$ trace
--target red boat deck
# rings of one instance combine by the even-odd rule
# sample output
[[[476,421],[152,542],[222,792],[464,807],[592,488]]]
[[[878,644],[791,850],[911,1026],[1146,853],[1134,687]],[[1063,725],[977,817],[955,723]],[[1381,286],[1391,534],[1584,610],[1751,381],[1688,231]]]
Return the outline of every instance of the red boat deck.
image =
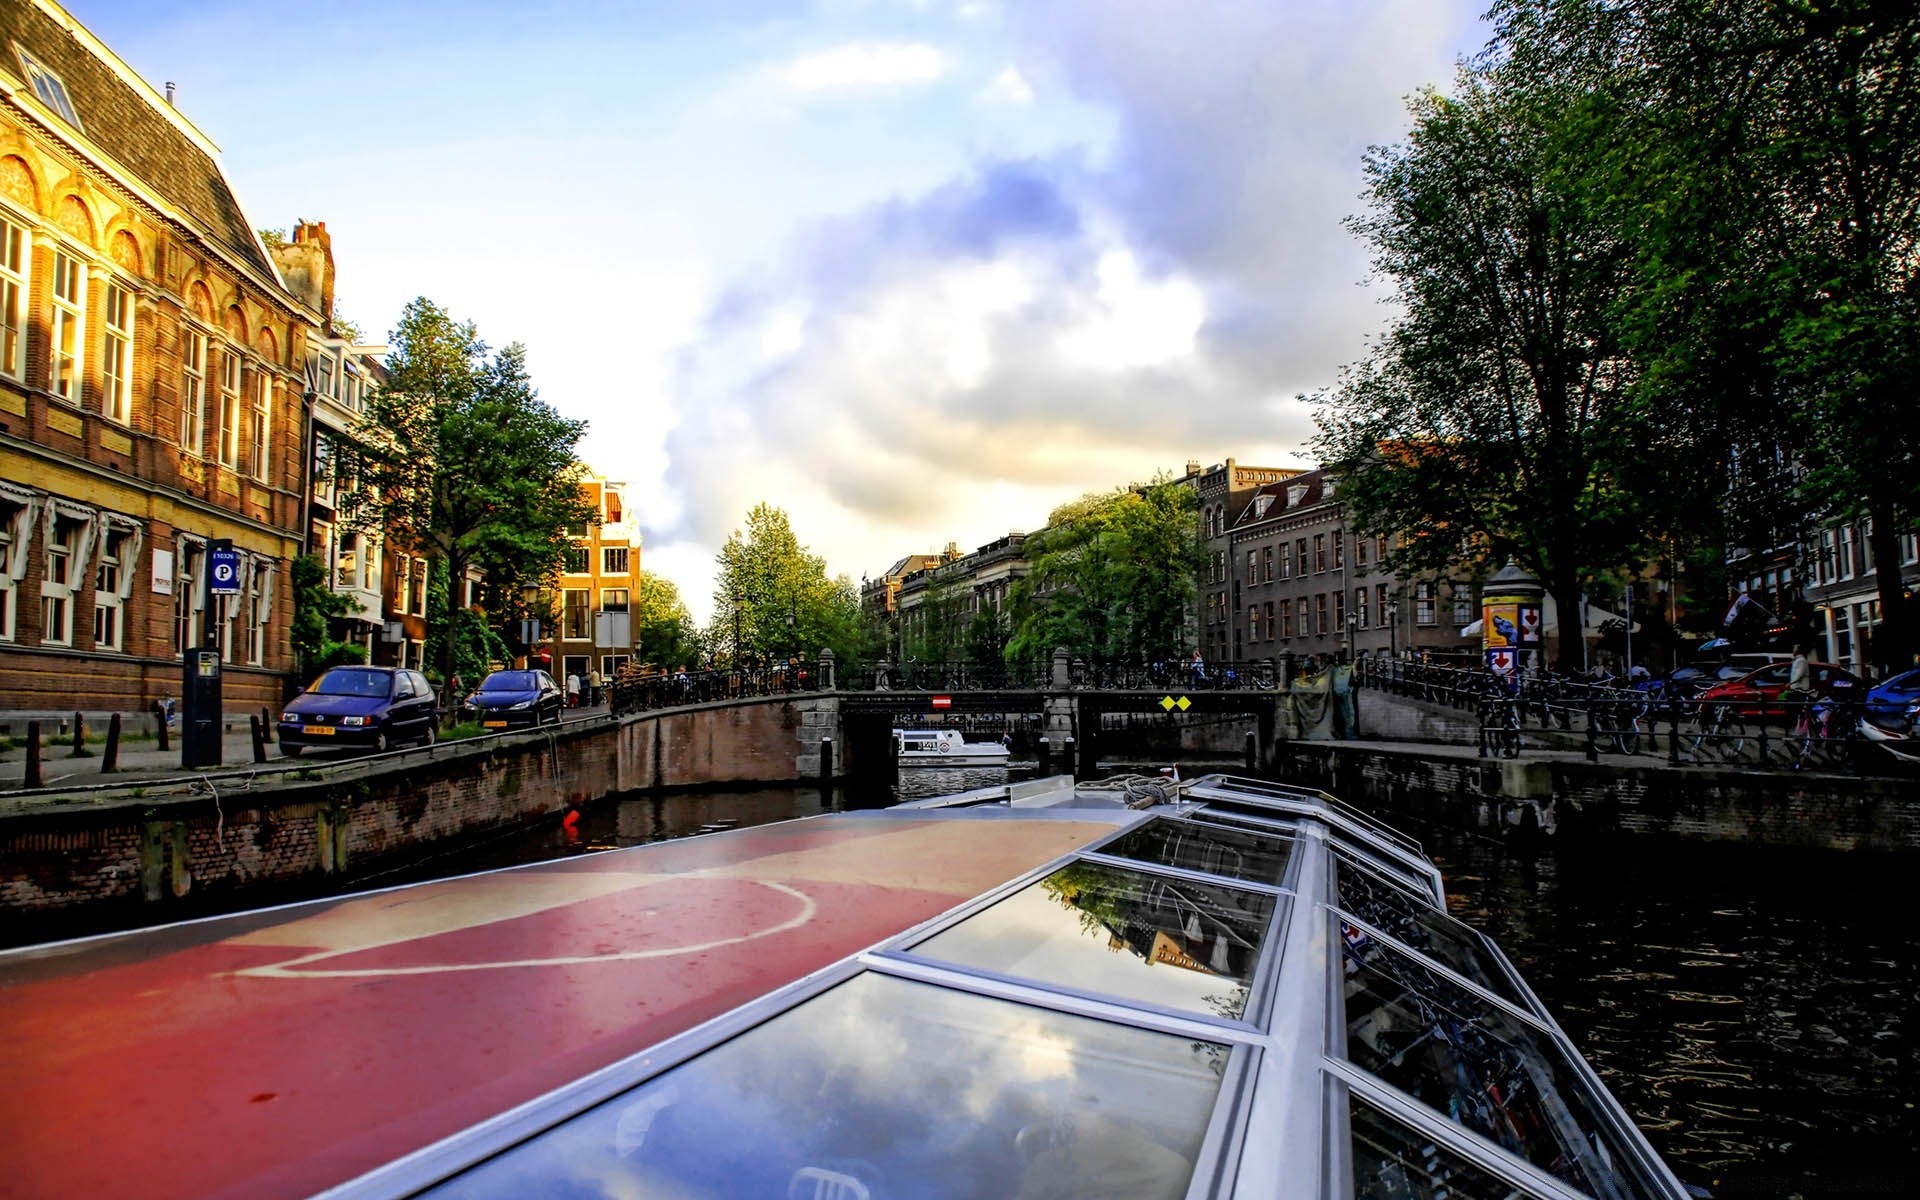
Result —
[[[328,1188],[634,1053],[905,929],[1113,830],[1083,811],[1064,819],[977,812],[947,816],[849,815],[789,823],[74,944],[0,955],[0,1196],[298,1196]]]

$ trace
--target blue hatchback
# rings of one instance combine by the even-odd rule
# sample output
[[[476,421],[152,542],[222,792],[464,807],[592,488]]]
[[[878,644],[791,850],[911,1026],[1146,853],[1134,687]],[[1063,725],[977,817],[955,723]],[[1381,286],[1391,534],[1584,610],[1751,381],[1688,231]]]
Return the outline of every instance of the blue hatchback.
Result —
[[[1865,703],[1869,714],[1884,717],[1902,717],[1916,704],[1920,704],[1920,667],[1891,677],[1869,690]]]
[[[416,741],[431,745],[437,738],[437,706],[431,685],[419,671],[389,667],[346,666],[329,669],[306,690],[289,702],[277,722],[278,740],[286,757],[297,757],[305,748],[349,745],[384,751],[399,743]]]

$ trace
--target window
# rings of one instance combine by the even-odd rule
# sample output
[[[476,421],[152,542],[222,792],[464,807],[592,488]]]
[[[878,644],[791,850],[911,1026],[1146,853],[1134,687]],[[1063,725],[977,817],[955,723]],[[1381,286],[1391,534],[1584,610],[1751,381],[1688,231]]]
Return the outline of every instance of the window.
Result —
[[[1309,597],[1301,596],[1297,602],[1298,628],[1298,635],[1302,637],[1312,636]]]
[[[222,370],[219,402],[218,461],[221,466],[230,469],[237,469],[239,449],[238,445],[240,412],[240,360],[229,350],[222,355]]]
[[[1341,634],[1346,630],[1345,610],[1345,590],[1332,594],[1333,609],[1332,616],[1334,633]]]
[[[182,654],[199,644],[194,624],[200,597],[194,584],[203,548],[195,543],[181,541],[176,543],[176,572],[173,591],[175,624],[174,643],[176,652]]]
[[[335,575],[334,590],[357,588],[359,580],[359,550],[364,538],[361,534],[348,530],[343,530],[338,540],[334,562]],[[403,596],[398,607],[405,612],[406,604]]]
[[[1328,564],[1326,548],[1326,535],[1317,533],[1313,538],[1313,553],[1314,569],[1316,573],[1325,572],[1328,568]]]
[[[209,339],[205,334],[189,330],[183,340],[183,372],[178,440],[181,447],[196,455],[204,454],[204,429],[206,413],[206,359]]]
[[[314,437],[314,456],[312,465],[313,495],[316,503],[330,507],[334,507],[336,495],[333,476],[335,453],[331,437],[319,434]]]
[[[1278,637],[1278,628],[1276,623],[1275,602],[1269,601],[1265,605],[1266,640],[1273,641]]]
[[[1345,561],[1344,548],[1345,541],[1344,534],[1337,531],[1332,535],[1332,569],[1337,570],[1343,569]]]
[[[604,521],[608,524],[621,524],[623,511],[621,495],[616,491],[607,491],[603,493],[604,515]]]
[[[121,587],[123,571],[130,570],[133,565],[123,561],[129,536],[119,531],[108,531],[95,579],[94,624],[94,649],[99,650],[123,650]]]
[[[1295,619],[1293,605],[1287,601],[1280,601],[1279,608],[1283,626],[1282,634],[1283,638],[1292,639],[1295,635]]]
[[[1362,629],[1369,628],[1369,603],[1368,590],[1362,586],[1354,591],[1354,609],[1356,620],[1356,627]],[[1363,553],[1365,544],[1364,540],[1358,540],[1356,544],[1356,555]]]
[[[72,641],[71,610],[75,523],[64,519],[56,519],[45,547],[42,587],[42,643],[57,645],[70,645]]]
[[[564,589],[562,593],[562,639],[567,640],[586,640],[591,637],[589,592],[584,589]]]
[[[1378,614],[1377,621],[1382,626],[1389,624],[1391,613],[1389,601],[1388,585],[1383,583],[1376,586],[1376,610]]]
[[[1272,583],[1276,578],[1275,569],[1275,547],[1270,545],[1263,548],[1262,553],[1262,568],[1263,582]]]
[[[107,418],[123,425],[130,423],[133,386],[133,305],[130,290],[116,282],[110,282],[107,287],[105,307],[105,335],[103,373],[103,413]]]
[[[1369,560],[1368,550],[1369,546],[1368,539],[1363,536],[1355,536],[1354,565],[1363,567],[1367,565]]]
[[[586,546],[569,546],[565,552],[564,573],[571,574],[590,574],[589,558],[591,554]]]
[[[1259,604],[1249,605],[1247,612],[1250,640],[1255,641],[1262,640],[1263,633],[1262,614]]]
[[[1473,612],[1474,606],[1470,596],[1456,591],[1453,604],[1453,623],[1457,626],[1464,626],[1470,623],[1474,619]]]
[[[1431,626],[1436,624],[1436,585],[1430,582],[1415,584],[1416,625]]]
[[[1279,544],[1277,558],[1278,558],[1279,578],[1283,580],[1291,578],[1293,574],[1292,559],[1284,543]]]
[[[627,612],[629,608],[629,589],[621,588],[601,589],[600,597],[601,601],[600,607],[602,611],[611,612]]]
[[[1326,594],[1322,593],[1315,596],[1315,626],[1314,631],[1317,636],[1325,636],[1328,631],[1328,607]]]
[[[0,495],[0,641],[12,641],[15,637],[16,613],[15,590],[19,582],[15,575],[15,554],[17,549],[24,556],[25,542],[29,539],[33,508]],[[24,560],[19,566],[20,573],[24,576],[25,566]]]
[[[1387,555],[1388,547],[1387,535],[1381,534],[1375,536],[1375,561],[1384,561]]]
[[[627,575],[629,570],[629,547],[603,547],[602,552],[602,575]],[[617,497],[614,502],[617,506]]]
[[[26,301],[28,294],[27,272],[30,260],[26,233],[20,226],[0,217],[0,374],[21,379],[25,370]]]
[[[607,680],[611,680],[627,669],[628,664],[631,660],[629,655],[616,654],[601,656],[601,674]]]
[[[263,370],[255,370],[252,374],[253,381],[250,432],[249,462],[254,478],[265,482],[269,477],[270,422],[271,380]]]
[[[35,95],[43,104],[76,130],[84,131],[61,77],[49,69],[25,49],[16,44],[15,49],[29,83]]]
[[[426,559],[416,557],[411,559],[407,574],[407,578],[410,596],[407,611],[416,616],[425,616],[427,607],[428,576],[429,564]]]
[[[64,251],[57,251],[54,257],[52,288],[53,306],[53,322],[51,337],[50,388],[58,396],[77,404],[80,398],[85,292],[85,275],[78,260]]]
[[[245,648],[245,660],[248,664],[258,666],[263,664],[273,604],[274,563],[262,560],[255,560],[251,574],[250,586],[243,609]]]
[[[569,537],[582,538],[586,536],[589,528],[585,522],[578,523],[570,524],[565,527],[565,531]]]
[[[1246,581],[1250,584],[1259,582],[1258,557],[1258,551],[1250,548],[1246,553]]]
[[[1296,554],[1296,574],[1302,576],[1308,575],[1307,539],[1302,538],[1297,540],[1295,544]]]
[[[316,370],[316,386],[319,394],[329,397],[336,397],[336,374],[333,356],[329,353],[323,352],[315,356]]]

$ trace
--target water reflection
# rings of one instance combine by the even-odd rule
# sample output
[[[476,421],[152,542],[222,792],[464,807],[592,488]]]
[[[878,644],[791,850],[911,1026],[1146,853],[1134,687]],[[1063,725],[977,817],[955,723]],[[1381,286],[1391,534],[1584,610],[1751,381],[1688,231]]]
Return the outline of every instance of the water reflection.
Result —
[[[1226,1048],[866,973],[712,1051],[470,1171],[428,1194],[455,1197],[723,1197],[858,1196],[899,1200],[1056,1200],[1091,1195],[1140,1200],[1185,1196],[1217,1089]]]
[[[1097,863],[1079,861],[912,947],[915,954],[1050,984],[1168,1007],[1238,1018],[1244,1014],[1248,983],[1276,901],[1272,895],[1166,878]]]

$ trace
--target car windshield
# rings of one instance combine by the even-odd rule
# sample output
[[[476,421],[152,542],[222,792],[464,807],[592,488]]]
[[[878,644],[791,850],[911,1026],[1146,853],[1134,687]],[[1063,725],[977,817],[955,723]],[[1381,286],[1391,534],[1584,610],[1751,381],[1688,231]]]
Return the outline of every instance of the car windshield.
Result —
[[[392,677],[390,673],[378,670],[362,668],[334,668],[323,675],[309,690],[316,694],[386,698],[390,694]]]
[[[538,673],[530,671],[507,671],[491,674],[482,681],[479,690],[484,692],[519,691],[535,690],[538,686]]]

